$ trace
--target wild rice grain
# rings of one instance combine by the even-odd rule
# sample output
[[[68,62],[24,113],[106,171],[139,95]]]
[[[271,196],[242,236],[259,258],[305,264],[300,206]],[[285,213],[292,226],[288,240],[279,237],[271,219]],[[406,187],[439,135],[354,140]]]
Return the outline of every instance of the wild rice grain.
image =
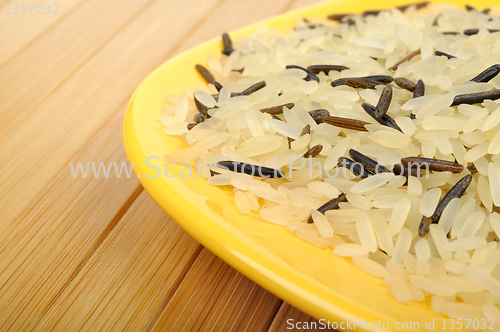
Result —
[[[417,50],[412,52],[403,58],[395,64],[389,69],[393,70],[397,70],[400,65],[408,61],[409,61],[421,53],[421,50],[419,49]]]
[[[331,116],[326,116],[321,120],[324,122],[331,125],[343,128],[355,130],[360,131],[366,131],[368,130],[364,126],[370,123],[364,121],[346,118]]]
[[[451,105],[451,106],[455,106],[463,104],[473,104],[480,103],[486,100],[496,100],[500,98],[500,89],[495,89],[490,91],[482,92],[478,92],[474,93],[457,95],[454,99],[452,104]]]
[[[375,89],[376,86],[381,84],[383,83],[373,80],[366,79],[360,78],[347,78],[346,81],[346,85],[347,85],[354,88],[369,89]]]
[[[456,183],[445,195],[436,208],[432,216],[434,222],[438,221],[444,209],[452,199],[456,198],[460,198],[468,187],[472,180],[472,176],[470,174],[465,176]]]
[[[368,115],[369,115],[379,123],[402,132],[401,128],[397,125],[393,118],[389,116],[386,114],[378,118],[375,114],[375,108],[374,106],[367,103],[362,103],[362,107]]]
[[[287,64],[286,69],[298,69],[303,70],[307,74],[305,78],[303,79],[306,81],[315,81],[319,82],[319,78],[318,77],[315,73],[308,69],[295,65],[288,65]]]
[[[348,67],[339,65],[313,65],[308,67],[307,68],[307,69],[315,74],[320,74],[318,73],[322,72],[328,75],[329,72],[332,71],[338,71],[338,72],[349,69]]]
[[[203,66],[199,64],[196,64],[195,67],[196,69],[199,73],[205,80],[207,83],[214,84],[215,82],[215,80],[211,73]]]
[[[301,137],[303,136],[311,133],[310,126],[311,125],[306,125],[303,129],[300,134],[300,138]]]
[[[286,108],[291,109],[294,107],[294,103],[287,103],[285,104],[284,104],[267,108],[261,109],[260,108],[260,112],[271,114],[282,114],[283,112],[283,107],[288,107]]]
[[[221,52],[221,53],[229,56],[234,50],[234,49],[232,46],[232,42],[230,37],[227,33],[223,33],[222,37],[223,49]]]
[[[261,81],[259,82],[254,84],[237,95],[242,96],[247,96],[265,87],[266,86],[266,82],[265,81]]]
[[[267,178],[280,178],[285,177],[285,174],[281,171],[277,169],[245,163],[234,161],[218,161],[217,164],[220,167],[236,173],[244,173],[249,175]]]
[[[414,90],[413,98],[416,98],[424,96],[425,92],[425,86],[424,82],[420,79],[419,79],[416,84]]]
[[[420,169],[427,168],[432,171],[436,171],[441,172],[449,171],[453,173],[458,173],[462,172],[464,168],[463,165],[453,162],[431,158],[417,157],[406,157],[401,159],[402,164],[411,168],[416,167],[414,168]]]
[[[303,158],[315,157],[318,155],[319,155],[323,148],[323,146],[318,144],[312,147],[307,151],[306,152],[303,156]]]
[[[318,109],[316,110],[315,110],[308,112],[309,114],[317,124],[322,123],[325,117],[329,116],[330,114],[328,110],[324,109]]]
[[[388,110],[391,102],[392,96],[392,86],[390,85],[386,85],[382,92],[379,100],[375,108],[375,113],[374,111],[375,116],[379,118],[387,113]]]
[[[334,21],[338,21],[342,20],[342,19],[347,17],[352,14],[331,14],[327,16],[327,18]]]
[[[339,157],[337,166],[346,168],[357,177],[364,178],[366,178],[372,175],[372,173],[370,173],[365,169],[361,163],[357,162],[345,157]]]
[[[500,64],[496,64],[489,67],[475,77],[471,79],[471,81],[476,82],[488,82],[495,77],[500,73]]]
[[[378,83],[379,85],[384,84],[386,84],[392,82],[393,80],[392,76],[384,75],[369,75],[371,76],[355,77],[343,78],[335,80],[330,83],[332,87],[340,86],[341,85],[346,85],[348,79],[357,79],[365,81],[370,81],[374,83]]]
[[[342,193],[339,196],[333,199],[322,205],[317,209],[320,213],[325,214],[325,212],[332,210],[336,210],[339,209],[339,203],[343,202],[347,202],[346,194]],[[312,224],[313,220],[314,219],[310,218],[309,218],[307,222]]]
[[[402,77],[396,77],[398,78],[394,78],[394,81],[398,86],[411,92],[414,92],[416,85],[414,82],[406,78]]]
[[[469,35],[467,36],[475,35],[479,33],[479,29],[465,29],[463,32],[464,35]],[[488,29],[486,30],[490,33],[493,33],[500,32],[500,30],[498,29]]]
[[[356,162],[360,162],[364,166],[367,171],[373,174],[382,173],[387,173],[391,172],[385,167],[381,165],[374,160],[363,154],[353,149],[349,149],[349,154]]]
[[[448,58],[449,59],[451,59],[456,58],[456,57],[447,53],[436,50],[435,53],[436,56],[444,56]]]

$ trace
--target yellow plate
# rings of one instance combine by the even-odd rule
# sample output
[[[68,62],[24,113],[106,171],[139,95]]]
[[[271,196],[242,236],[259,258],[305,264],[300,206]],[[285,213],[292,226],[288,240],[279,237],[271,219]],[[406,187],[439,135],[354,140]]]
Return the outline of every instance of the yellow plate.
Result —
[[[132,97],[125,116],[123,129],[125,150],[142,185],[157,203],[197,240],[215,254],[257,283],[294,306],[317,318],[341,323],[340,330],[352,330],[354,321],[368,325],[356,325],[357,331],[371,331],[385,323],[394,329],[398,326],[402,329],[407,324],[418,322],[420,330],[432,330],[425,325],[434,320],[434,329],[451,328],[450,324],[442,325],[446,317],[431,310],[429,301],[402,304],[393,299],[389,287],[382,283],[382,279],[374,277],[356,267],[349,258],[334,256],[331,249],[320,249],[302,240],[283,226],[275,225],[261,219],[257,213],[242,214],[234,205],[232,189],[209,186],[200,178],[168,178],[163,171],[156,177],[165,164],[154,158],[188,146],[179,138],[163,134],[164,128],[160,122],[160,115],[165,102],[165,95],[172,93],[182,94],[186,85],[195,87],[200,78],[194,69],[195,63],[204,63],[210,54],[220,55],[220,38],[215,38],[172,59],[158,68],[143,81]],[[408,3],[408,1],[378,1],[373,4],[367,1],[337,0],[295,11],[255,24],[231,33],[232,36],[247,35],[257,27],[263,25],[282,30],[293,25],[296,17],[323,18],[329,13],[360,12],[367,9],[387,8]],[[168,168],[169,174],[176,174],[187,166],[173,165]],[[493,1],[474,1],[474,6],[481,8],[493,4]],[[460,7],[468,1],[452,1]]]

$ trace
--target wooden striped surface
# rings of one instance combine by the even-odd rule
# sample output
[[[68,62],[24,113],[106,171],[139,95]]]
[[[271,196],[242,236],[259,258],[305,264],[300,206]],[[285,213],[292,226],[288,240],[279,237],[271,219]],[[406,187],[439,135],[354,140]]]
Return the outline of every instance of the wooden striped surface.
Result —
[[[93,162],[126,162],[121,137],[121,125],[126,104],[133,91],[147,74],[174,55],[220,34],[286,11],[315,3],[319,0],[182,0],[124,0],[119,2],[96,0],[56,0],[49,3],[58,5],[58,14],[7,14],[7,4],[11,12],[23,4],[45,5],[45,1],[0,0],[0,250],[0,331],[287,331],[289,320],[311,323],[317,321],[274,296],[230,267],[196,242],[159,208],[134,178],[118,177],[112,172],[109,178],[88,176],[73,178],[69,164]]]

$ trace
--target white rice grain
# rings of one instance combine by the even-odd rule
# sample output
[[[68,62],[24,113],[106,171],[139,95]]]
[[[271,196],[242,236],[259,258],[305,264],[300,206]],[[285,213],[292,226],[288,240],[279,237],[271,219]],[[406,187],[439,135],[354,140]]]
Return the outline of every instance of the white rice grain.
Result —
[[[336,197],[340,194],[339,190],[333,186],[327,183],[320,181],[311,181],[307,186],[309,189],[329,199],[332,199]]]
[[[415,246],[415,250],[416,258],[420,261],[427,261],[429,260],[431,256],[431,252],[430,247],[428,242],[426,238],[421,238],[416,242]]]
[[[334,234],[333,230],[327,219],[323,214],[318,211],[314,209],[312,210],[311,211],[311,216],[321,236],[325,238],[331,238]]]
[[[187,117],[188,111],[188,99],[186,95],[182,96],[177,105],[177,107],[174,115],[177,120],[183,122],[185,122]]]
[[[359,238],[362,246],[368,248],[371,252],[375,252],[378,248],[377,241],[371,221],[367,214],[360,214],[356,221],[356,227]]]
[[[334,248],[333,253],[339,256],[358,257],[363,256],[369,253],[369,249],[363,246],[351,243],[348,243],[344,244],[340,244],[336,247]]]
[[[461,239],[475,236],[476,233],[482,224],[484,220],[485,216],[483,212],[481,211],[476,211],[469,215],[464,224],[460,230],[457,234],[457,239]]]
[[[260,186],[251,185],[247,187],[247,190],[257,196],[273,202],[281,204],[285,204],[289,202],[287,195],[274,189],[261,186]]]
[[[464,270],[464,274],[481,285],[486,289],[495,295],[500,297],[500,281],[489,274],[485,272],[485,271],[478,267],[466,267]]]
[[[365,210],[370,210],[372,207],[372,201],[363,195],[351,192],[346,195],[347,200],[354,206],[360,209]]]
[[[448,240],[443,230],[440,226],[435,224],[431,224],[430,227],[430,233],[436,247],[441,257],[444,261],[449,261],[451,258],[451,251],[445,247],[448,243]]]
[[[490,186],[491,195],[494,205],[499,206],[500,206],[500,168],[495,165],[494,163],[490,163],[488,167],[488,171]]]
[[[397,235],[404,225],[407,218],[409,214],[411,206],[411,201],[407,197],[403,197],[399,199],[394,207],[389,223],[389,230],[392,236]]]
[[[284,213],[272,211],[271,209],[267,208],[261,208],[259,212],[260,216],[264,219],[273,223],[280,225],[287,225],[288,223],[295,222],[299,222],[301,221],[297,218],[291,215]]]
[[[412,235],[409,229],[407,228],[403,228],[398,235],[396,241],[392,258],[393,261],[400,264],[402,261],[405,253],[407,253],[410,248],[411,244]]]
[[[357,266],[367,272],[375,276],[384,278],[388,276],[389,275],[386,268],[378,263],[368,258],[362,257],[353,257],[352,262]]]
[[[419,288],[432,294],[448,297],[446,296],[453,296],[456,292],[452,288],[448,287],[445,283],[434,280],[428,277],[417,275],[409,276],[409,281]]]
[[[458,198],[453,198],[447,205],[443,211],[439,220],[439,225],[443,230],[446,234],[448,234],[452,226],[454,220],[460,209],[461,203],[460,199]]]
[[[189,148],[177,151],[164,155],[162,160],[168,163],[169,162],[179,163],[193,160],[199,157],[204,153],[204,149],[198,148]]]
[[[410,302],[413,298],[413,297],[410,291],[404,282],[398,281],[400,282],[396,282],[391,285],[391,291],[396,301],[403,302],[401,303]]]
[[[445,249],[451,252],[455,252],[461,250],[473,250],[483,244],[486,244],[486,240],[484,238],[478,237],[468,237],[466,238],[458,239],[450,242],[443,246],[443,249]]]
[[[422,201],[420,205],[420,213],[427,217],[430,217],[434,212],[439,202],[439,200],[441,196],[441,189],[439,188],[433,188],[425,193],[422,199]]]
[[[391,173],[380,173],[364,179],[355,184],[351,189],[351,192],[356,193],[363,193],[372,190],[381,186],[385,184],[395,176]]]

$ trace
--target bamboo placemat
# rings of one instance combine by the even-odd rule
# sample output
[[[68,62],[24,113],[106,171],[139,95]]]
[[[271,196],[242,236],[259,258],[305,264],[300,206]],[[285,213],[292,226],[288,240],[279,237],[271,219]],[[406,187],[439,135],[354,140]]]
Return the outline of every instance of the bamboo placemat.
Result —
[[[318,1],[292,0],[230,0],[138,1],[67,0],[50,2],[48,15],[45,1],[38,0],[29,2],[0,0],[0,280],[0,331],[287,331],[287,320],[310,322],[315,320],[266,291],[230,267],[201,246],[160,209],[135,179],[123,176],[73,178],[69,164],[93,162],[126,162],[122,145],[121,128],[125,107],[135,87],[155,68],[176,54],[227,31]],[[45,14],[36,13],[41,4]],[[21,14],[23,6],[28,12]]]

